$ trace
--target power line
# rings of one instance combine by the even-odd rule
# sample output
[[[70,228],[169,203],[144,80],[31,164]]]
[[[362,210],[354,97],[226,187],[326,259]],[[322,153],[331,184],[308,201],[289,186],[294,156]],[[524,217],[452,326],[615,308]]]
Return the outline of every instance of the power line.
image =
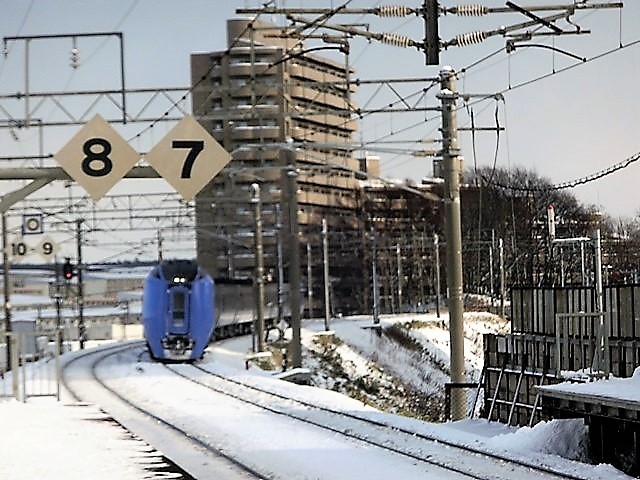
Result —
[[[640,152],[614,165],[587,176],[570,181],[548,186],[522,186],[491,181],[485,178],[486,183],[500,188],[516,191],[527,192],[541,192],[556,191],[575,187],[584,184],[592,182],[626,168],[640,159]]]

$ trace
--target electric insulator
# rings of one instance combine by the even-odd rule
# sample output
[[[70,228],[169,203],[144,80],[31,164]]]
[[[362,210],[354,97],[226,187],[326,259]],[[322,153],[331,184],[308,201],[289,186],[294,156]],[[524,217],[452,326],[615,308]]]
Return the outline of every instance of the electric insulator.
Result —
[[[409,37],[402,35],[387,33],[383,33],[380,42],[400,47],[404,47],[405,48],[411,45],[412,41]]]
[[[483,42],[487,37],[487,33],[483,31],[474,31],[476,32],[471,32],[459,35],[455,37],[455,44],[459,46],[466,46]]]
[[[488,7],[483,5],[459,5],[455,7],[455,14],[462,16],[482,16],[488,14]]]
[[[402,17],[412,15],[414,10],[406,6],[398,5],[390,5],[388,6],[381,6],[376,9],[376,15],[383,17]]]
[[[71,64],[70,62],[71,67],[75,69],[78,68],[79,64],[79,50],[75,47],[74,46],[71,50]]]

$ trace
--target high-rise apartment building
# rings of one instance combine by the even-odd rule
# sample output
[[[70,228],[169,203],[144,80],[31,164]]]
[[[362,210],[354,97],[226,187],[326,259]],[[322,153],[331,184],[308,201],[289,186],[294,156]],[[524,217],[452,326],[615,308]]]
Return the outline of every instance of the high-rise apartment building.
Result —
[[[337,61],[306,50],[302,42],[279,36],[282,32],[272,24],[244,19],[234,19],[227,22],[228,46],[226,50],[191,55],[193,114],[233,157],[229,165],[198,194],[196,201],[198,259],[213,276],[231,278],[252,277],[254,272],[254,206],[251,202],[251,183],[259,183],[261,192],[265,277],[277,280],[286,269],[290,256],[281,225],[287,225],[289,204],[288,175],[295,173],[301,248],[301,277],[318,292],[309,295],[314,313],[322,312],[322,270],[321,227],[323,218],[327,219],[330,246],[339,244],[340,249],[332,248],[331,271],[344,285],[333,284],[334,301],[339,305],[344,297],[348,309],[355,290],[360,289],[362,276],[358,262],[362,239],[362,220],[358,210],[358,183],[353,172],[358,169],[358,161],[353,159],[351,144],[356,125],[351,116],[355,86],[350,80],[352,72],[346,61]]]

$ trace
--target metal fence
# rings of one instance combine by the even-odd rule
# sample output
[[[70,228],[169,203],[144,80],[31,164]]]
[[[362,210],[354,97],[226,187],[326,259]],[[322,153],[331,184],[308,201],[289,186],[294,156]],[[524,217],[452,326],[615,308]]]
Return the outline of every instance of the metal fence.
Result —
[[[17,400],[25,402],[31,397],[55,397],[60,400],[60,382],[61,372],[60,355],[62,347],[61,333],[58,329],[53,331],[30,331],[10,332],[6,334],[6,342],[0,350],[2,357],[0,364],[0,397],[13,397]]]
[[[584,312],[595,312],[597,308],[596,292],[594,287],[584,287],[571,286],[567,287],[515,287],[511,289],[511,309],[512,333],[521,333],[539,335],[556,335],[556,314],[566,314]],[[621,339],[640,339],[640,285],[632,285],[607,286],[603,287],[603,308],[608,336]],[[595,336],[597,332],[586,330],[583,334]]]

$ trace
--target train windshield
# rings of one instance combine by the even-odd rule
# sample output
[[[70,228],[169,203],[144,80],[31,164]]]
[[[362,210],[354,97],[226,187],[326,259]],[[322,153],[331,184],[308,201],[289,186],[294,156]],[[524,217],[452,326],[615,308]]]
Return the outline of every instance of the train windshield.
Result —
[[[184,292],[180,291],[174,291],[172,296],[172,300],[173,322],[174,326],[180,327],[184,325],[185,319],[185,296]]]

